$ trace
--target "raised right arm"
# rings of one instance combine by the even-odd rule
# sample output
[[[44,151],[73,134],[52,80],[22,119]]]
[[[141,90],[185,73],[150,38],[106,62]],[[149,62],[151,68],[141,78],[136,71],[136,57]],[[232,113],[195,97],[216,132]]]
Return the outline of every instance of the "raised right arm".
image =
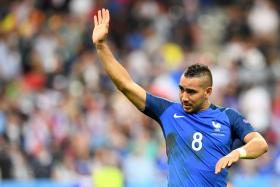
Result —
[[[92,40],[96,47],[97,53],[98,56],[106,72],[110,78],[116,86],[137,108],[142,111],[145,109],[146,97],[146,91],[132,80],[130,76],[123,66],[116,60],[106,42],[106,38],[108,33],[109,27],[110,15],[108,9],[103,9],[98,11],[98,15],[94,17],[94,28],[92,36]]]

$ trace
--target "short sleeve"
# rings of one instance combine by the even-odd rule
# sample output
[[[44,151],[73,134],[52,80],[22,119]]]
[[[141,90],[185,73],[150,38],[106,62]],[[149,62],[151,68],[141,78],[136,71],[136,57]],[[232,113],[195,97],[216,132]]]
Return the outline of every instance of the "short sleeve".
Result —
[[[160,97],[154,96],[151,94],[147,92],[146,95],[146,99],[145,110],[143,111],[142,112],[148,116],[155,120],[159,123],[161,124],[160,117],[163,112],[170,106],[174,103],[165,99]]]
[[[255,131],[250,123],[238,112],[237,111],[230,108],[226,110],[226,113],[229,119],[231,124],[232,134],[233,134],[232,138],[235,139],[237,138],[243,142],[244,142],[244,137],[249,133]]]

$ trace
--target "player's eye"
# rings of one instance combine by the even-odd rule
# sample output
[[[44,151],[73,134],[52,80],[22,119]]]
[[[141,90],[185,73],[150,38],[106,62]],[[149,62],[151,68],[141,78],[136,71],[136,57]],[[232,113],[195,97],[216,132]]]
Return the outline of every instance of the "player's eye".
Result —
[[[193,94],[198,93],[196,91],[191,89],[188,89],[185,91],[189,94]]]
[[[181,86],[179,86],[179,89],[181,93],[184,92],[184,88]]]

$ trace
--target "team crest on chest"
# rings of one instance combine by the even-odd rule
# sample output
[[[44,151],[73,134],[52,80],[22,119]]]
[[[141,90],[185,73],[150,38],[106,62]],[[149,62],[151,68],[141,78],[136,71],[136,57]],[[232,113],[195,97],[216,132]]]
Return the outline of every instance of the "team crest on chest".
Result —
[[[220,132],[221,126],[221,124],[217,122],[213,121],[212,120],[212,124],[214,128],[215,133],[216,132]]]

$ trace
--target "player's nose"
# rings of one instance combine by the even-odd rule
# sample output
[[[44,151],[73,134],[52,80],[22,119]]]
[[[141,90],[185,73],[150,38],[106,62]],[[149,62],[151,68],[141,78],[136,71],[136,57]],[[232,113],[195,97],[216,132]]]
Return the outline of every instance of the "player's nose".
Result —
[[[185,92],[183,92],[181,96],[182,101],[184,102],[188,102],[189,100],[189,95]]]

